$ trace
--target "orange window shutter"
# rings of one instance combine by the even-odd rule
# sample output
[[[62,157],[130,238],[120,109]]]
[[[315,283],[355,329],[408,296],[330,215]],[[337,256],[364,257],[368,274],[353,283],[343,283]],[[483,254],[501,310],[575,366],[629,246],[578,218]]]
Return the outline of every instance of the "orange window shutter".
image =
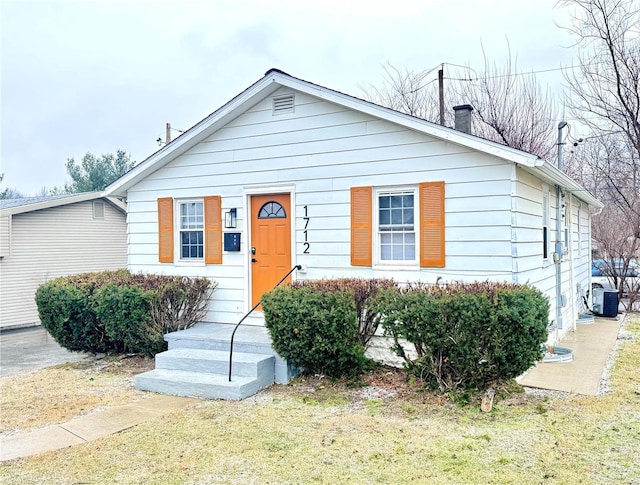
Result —
[[[171,263],[174,259],[174,245],[173,240],[174,234],[173,219],[173,200],[170,196],[166,198],[158,198],[157,202],[158,206],[158,248],[159,262],[164,263]]]
[[[372,266],[372,187],[351,187],[351,264],[354,266]]]
[[[445,241],[444,236],[445,230],[444,191],[445,189],[443,180],[438,182],[433,182],[421,183],[419,188],[420,194],[420,265],[423,267],[445,267]]]
[[[222,231],[221,208],[221,196],[209,196],[204,198],[205,235],[205,264],[222,264]]]

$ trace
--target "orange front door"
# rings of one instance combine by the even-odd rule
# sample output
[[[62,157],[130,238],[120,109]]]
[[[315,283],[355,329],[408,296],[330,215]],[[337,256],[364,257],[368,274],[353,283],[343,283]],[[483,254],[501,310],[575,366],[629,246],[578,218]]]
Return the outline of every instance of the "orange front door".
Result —
[[[276,194],[274,195],[261,195],[251,196],[251,270],[252,306],[257,304],[261,299],[262,295],[272,289],[284,276],[291,268],[291,227],[290,194]]]

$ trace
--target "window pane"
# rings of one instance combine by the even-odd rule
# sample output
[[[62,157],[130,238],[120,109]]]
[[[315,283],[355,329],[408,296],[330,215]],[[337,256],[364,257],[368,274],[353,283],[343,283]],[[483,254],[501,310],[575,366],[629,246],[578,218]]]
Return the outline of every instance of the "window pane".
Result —
[[[403,246],[393,246],[393,259],[396,260],[403,260]]]
[[[415,252],[415,245],[409,245],[405,246],[405,259],[408,260],[415,260],[416,257]]]
[[[413,225],[414,221],[414,213],[413,208],[409,208],[411,209],[405,209],[403,212],[403,224],[408,224]]]
[[[379,216],[380,220],[380,224],[387,225],[391,223],[389,210],[387,210],[381,209],[380,212]]]
[[[380,235],[381,239],[381,243],[384,244],[391,244],[391,240],[392,234],[388,233],[384,233]]]
[[[379,199],[379,207],[382,208],[389,208],[390,206],[390,197],[388,196],[380,196]]]
[[[391,207],[394,208],[401,208],[402,206],[402,196],[391,196]]]
[[[391,260],[391,246],[386,245],[382,245],[381,248],[381,260]]]
[[[394,224],[402,224],[402,209],[392,209],[391,212],[391,223]]]

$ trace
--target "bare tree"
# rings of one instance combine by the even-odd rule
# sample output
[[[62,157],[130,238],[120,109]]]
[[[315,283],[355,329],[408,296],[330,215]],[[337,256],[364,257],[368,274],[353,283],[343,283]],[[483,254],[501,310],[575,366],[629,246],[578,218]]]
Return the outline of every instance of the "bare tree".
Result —
[[[565,71],[565,77],[570,87],[570,108],[574,117],[600,137],[608,136],[612,139],[618,139],[619,160],[625,167],[625,172],[630,176],[634,186],[638,187],[640,158],[640,2],[636,0],[562,0],[561,4],[576,9],[572,17],[573,26],[566,29],[576,37],[576,45],[580,47],[578,67]],[[620,194],[622,204],[630,205],[627,195]]]
[[[534,74],[519,73],[517,69],[517,59],[513,59],[510,51],[503,66],[490,63],[483,51],[484,59],[484,70],[475,78],[469,79],[459,78],[453,86],[460,100],[471,104],[474,108],[475,120],[474,133],[481,137],[535,154],[544,159],[552,159],[555,154],[555,120],[559,119],[554,100],[549,90],[541,87]]]
[[[635,259],[629,255],[635,255],[640,248],[640,235],[637,231],[637,220],[621,217],[620,207],[610,203],[603,209],[594,222],[592,236],[597,246],[598,255],[604,260],[599,267],[613,288],[617,288],[622,296],[629,299],[623,302],[627,310],[632,310],[636,302],[640,302],[640,279],[638,266],[634,264]]]
[[[518,73],[515,60],[509,55],[504,68],[491,63],[484,55],[484,71],[478,72],[469,67],[455,66],[450,73],[445,73],[445,124],[450,126],[454,123],[451,109],[454,104],[471,104],[474,109],[474,134],[483,138],[532,153],[544,158],[552,158],[555,154],[555,130],[554,121],[559,118],[550,92],[541,88],[534,75]],[[362,88],[368,100],[434,122],[439,119],[439,97],[436,73],[437,67],[423,71],[400,70],[388,63],[384,68],[385,73],[382,87],[370,86]]]
[[[383,84],[379,87],[372,84],[360,88],[367,100],[416,117],[431,121],[439,120],[439,97],[436,71],[440,66],[422,71],[401,70],[388,63],[384,67]],[[452,123],[453,117],[449,112],[448,124]],[[450,98],[445,91],[445,96],[450,103]]]
[[[565,77],[570,89],[569,105],[572,115],[591,131],[584,144],[584,149],[576,150],[583,167],[578,169],[574,159],[572,170],[580,173],[584,185],[591,188],[608,206],[593,218],[593,238],[601,256],[611,262],[610,281],[619,287],[631,262],[637,257],[640,246],[640,0],[561,0],[560,5],[573,9],[571,26],[565,28],[574,36],[579,52],[579,65],[565,71]],[[630,296],[629,308],[638,297],[637,284]]]

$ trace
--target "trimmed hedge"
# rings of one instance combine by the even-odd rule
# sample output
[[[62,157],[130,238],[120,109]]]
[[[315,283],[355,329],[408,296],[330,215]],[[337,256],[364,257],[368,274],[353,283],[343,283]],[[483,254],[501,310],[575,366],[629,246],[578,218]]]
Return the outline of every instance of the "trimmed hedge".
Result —
[[[381,290],[398,289],[397,283],[391,279],[338,278],[338,279],[306,280],[297,281],[292,283],[293,288],[309,288],[315,291],[325,292],[329,291],[333,292],[338,291],[347,292],[353,295],[358,322],[358,331],[361,344],[366,348],[371,338],[375,333],[378,327],[379,320],[375,312],[373,312],[370,306],[370,300]]]
[[[487,388],[498,381],[514,378],[529,369],[543,354],[543,345],[547,338],[549,304],[547,298],[530,286],[502,283],[481,283],[438,285],[431,286],[415,284],[398,291],[386,290],[379,293],[373,305],[381,316],[385,334],[394,339],[393,350],[405,360],[406,367],[430,385],[444,392]],[[417,359],[408,358],[401,344],[402,338],[415,346]]]
[[[146,354],[152,356],[159,352],[165,350],[162,327],[154,324],[151,314],[151,309],[157,296],[153,291],[145,291],[137,287],[121,286],[110,284],[98,290],[95,299],[95,313],[104,326],[106,332],[114,341],[114,351],[119,352],[129,352]]]
[[[72,351],[119,353],[139,353],[151,356],[167,348],[163,337],[166,333],[190,327],[205,317],[210,294],[218,284],[202,278],[146,274],[133,274],[126,270],[87,273],[54,279],[39,287],[35,294],[41,323],[60,345]]]
[[[279,287],[263,295],[262,303],[266,326],[269,331],[275,351],[292,364],[307,373],[320,373],[331,377],[356,376],[373,366],[372,361],[365,357],[365,350],[359,338],[357,313],[353,292],[301,285],[293,286]]]
[[[61,346],[71,351],[83,351],[95,353],[107,352],[113,347],[113,343],[106,333],[104,327],[93,312],[91,294],[87,287],[79,287],[67,284],[61,277],[39,287],[35,296],[40,320],[43,326]]]

